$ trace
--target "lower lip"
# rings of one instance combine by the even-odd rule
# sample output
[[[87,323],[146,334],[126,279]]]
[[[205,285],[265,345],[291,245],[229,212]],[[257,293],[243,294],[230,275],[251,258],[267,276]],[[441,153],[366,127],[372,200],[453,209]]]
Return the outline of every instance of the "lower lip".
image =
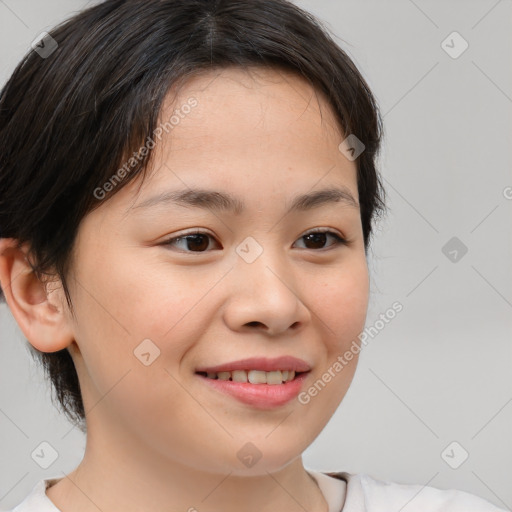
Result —
[[[237,382],[226,380],[213,379],[197,374],[195,375],[217,390],[232,396],[244,403],[256,407],[266,409],[281,406],[287,403],[297,397],[309,372],[303,372],[290,381],[278,385],[256,384],[241,382]]]

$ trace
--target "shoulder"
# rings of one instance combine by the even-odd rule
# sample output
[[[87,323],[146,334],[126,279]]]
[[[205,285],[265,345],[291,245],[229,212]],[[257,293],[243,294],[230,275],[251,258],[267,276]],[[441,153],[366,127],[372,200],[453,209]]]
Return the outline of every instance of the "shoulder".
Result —
[[[480,497],[465,491],[451,489],[445,490],[434,487],[417,484],[404,484],[377,479],[365,473],[329,472],[328,475],[345,480],[347,484],[347,491],[344,508],[349,512],[373,512],[395,509],[404,512],[505,512],[505,510],[494,505]]]
[[[55,478],[46,478],[48,479],[39,480],[33,487],[27,496],[17,505],[13,508],[4,512],[60,512],[46,494],[46,488],[54,482],[55,482]]]

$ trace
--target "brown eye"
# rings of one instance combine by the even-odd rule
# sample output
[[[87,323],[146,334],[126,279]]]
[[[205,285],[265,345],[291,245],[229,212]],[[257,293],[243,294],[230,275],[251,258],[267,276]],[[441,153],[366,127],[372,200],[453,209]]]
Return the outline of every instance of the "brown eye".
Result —
[[[325,230],[315,230],[304,235],[299,239],[304,239],[308,245],[305,249],[321,249],[325,248],[324,245],[329,236],[335,239],[335,243],[330,246],[346,245],[347,241],[335,233],[331,231]]]
[[[182,243],[180,249],[186,252],[206,252],[209,246],[209,239],[214,239],[209,233],[203,232],[195,232],[183,235],[166,240],[162,245],[167,246],[177,246],[178,243]]]

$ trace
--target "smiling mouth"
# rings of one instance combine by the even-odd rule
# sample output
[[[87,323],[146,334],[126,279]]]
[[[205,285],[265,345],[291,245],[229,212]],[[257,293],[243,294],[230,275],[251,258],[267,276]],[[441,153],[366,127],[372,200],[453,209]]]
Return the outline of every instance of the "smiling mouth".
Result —
[[[268,372],[257,370],[236,370],[230,372],[226,371],[218,372],[195,372],[195,374],[207,379],[228,381],[235,382],[255,384],[267,384],[271,385],[284,384],[294,380],[301,375],[310,372],[280,371],[274,371]]]

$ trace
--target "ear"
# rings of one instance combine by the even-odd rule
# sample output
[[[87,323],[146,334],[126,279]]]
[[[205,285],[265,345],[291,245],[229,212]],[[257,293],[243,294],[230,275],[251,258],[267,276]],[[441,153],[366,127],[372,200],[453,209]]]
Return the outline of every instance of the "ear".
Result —
[[[51,283],[52,292],[48,291],[49,286],[39,280],[33,271],[27,257],[29,247],[25,243],[21,249],[17,248],[17,240],[10,238],[0,238],[0,283],[9,308],[17,323],[27,339],[33,347],[40,351],[49,353],[64,349],[73,343],[74,335],[66,311],[67,305],[60,280]]]

